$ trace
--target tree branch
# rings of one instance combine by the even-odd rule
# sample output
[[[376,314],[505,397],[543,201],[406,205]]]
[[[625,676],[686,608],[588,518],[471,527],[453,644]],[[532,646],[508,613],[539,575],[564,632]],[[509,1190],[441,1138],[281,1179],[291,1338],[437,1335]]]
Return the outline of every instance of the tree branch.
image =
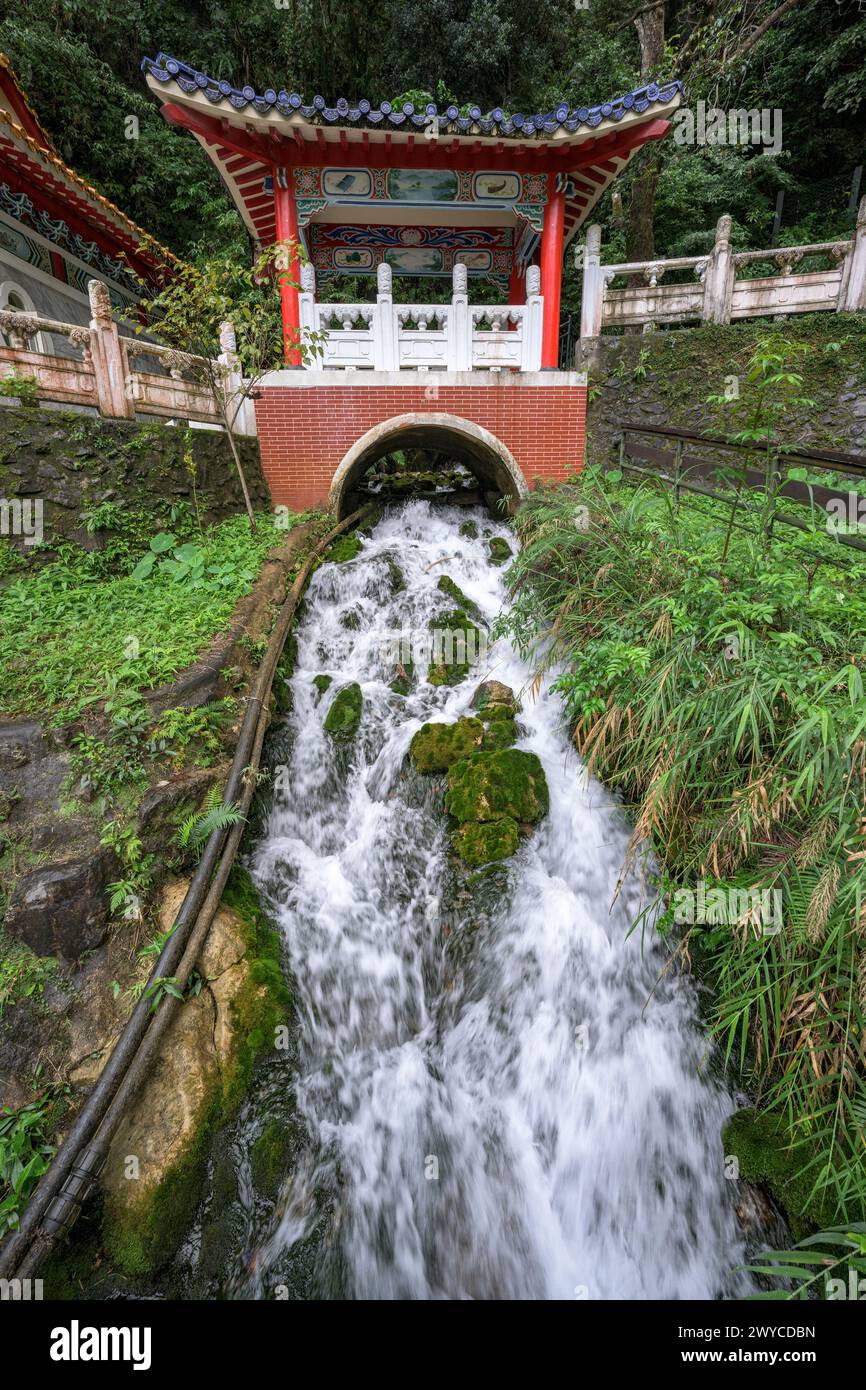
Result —
[[[757,45],[774,23],[797,5],[798,0],[784,0],[743,42],[725,62],[725,66],[737,61]]]
[[[611,32],[615,33],[631,24],[642,15],[655,10],[664,6],[665,0],[651,0],[651,2],[644,5],[640,8],[627,19],[622,21],[615,26]]]

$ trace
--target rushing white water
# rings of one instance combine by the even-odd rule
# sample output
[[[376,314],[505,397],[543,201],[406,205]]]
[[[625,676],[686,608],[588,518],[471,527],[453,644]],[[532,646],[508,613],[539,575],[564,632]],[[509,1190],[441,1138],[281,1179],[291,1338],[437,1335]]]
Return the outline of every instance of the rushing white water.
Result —
[[[474,1298],[707,1299],[742,1295],[744,1277],[730,1272],[743,1258],[719,1133],[733,1100],[713,1078],[689,980],[663,971],[665,952],[627,929],[643,904],[638,879],[628,877],[613,906],[629,831],[611,795],[584,776],[563,730],[560,700],[527,691],[532,674],[501,639],[458,687],[436,689],[417,671],[414,692],[404,699],[389,690],[394,670],[383,661],[383,636],[398,629],[427,630],[432,617],[453,607],[435,584],[447,572],[491,620],[506,600],[501,572],[487,561],[487,540],[460,537],[458,525],[469,514],[489,534],[511,534],[480,512],[462,513],[412,501],[386,514],[356,561],[322,567],[312,580],[300,629],[287,773],[278,777],[268,828],[253,860],[254,877],[285,935],[302,1017],[296,1097],[315,1155],[295,1170],[256,1263],[253,1294],[312,1226],[316,1191],[333,1194],[320,1256],[338,1267],[339,1296],[370,1298]],[[407,745],[422,722],[462,716],[481,678],[502,680],[524,696],[519,746],[539,754],[550,785],[551,812],[510,862],[506,885],[480,915],[471,893],[455,896],[440,781],[407,772]],[[334,691],[354,679],[365,696],[361,731],[343,761],[321,725]],[[394,594],[388,556],[400,564],[406,588]],[[325,671],[335,682],[321,697],[312,680]]]

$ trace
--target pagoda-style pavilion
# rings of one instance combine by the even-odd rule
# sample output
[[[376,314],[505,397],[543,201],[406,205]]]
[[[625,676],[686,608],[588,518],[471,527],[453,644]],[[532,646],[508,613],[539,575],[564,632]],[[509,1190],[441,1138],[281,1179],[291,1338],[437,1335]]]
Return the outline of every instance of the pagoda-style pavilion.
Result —
[[[166,55],[142,61],[149,87],[158,94],[166,120],[191,130],[220,171],[254,241],[263,246],[288,238],[303,240],[317,275],[372,273],[384,262],[398,275],[450,276],[456,263],[465,264],[470,279],[483,276],[502,286],[504,303],[522,304],[525,269],[538,259],[544,324],[540,366],[557,366],[560,283],[563,252],[599,198],[644,143],[662,137],[670,127],[666,118],[680,102],[680,84],[650,85],[600,106],[571,108],[566,102],[550,113],[525,116],[496,109],[485,118],[475,105],[464,115],[453,105],[441,111],[433,103],[420,110],[339,99],[332,107],[319,95],[308,105],[295,93],[232,88]],[[287,342],[296,341],[301,327],[297,290],[286,287],[283,308]]]
[[[493,409],[489,387],[572,388],[560,414],[569,424],[544,457],[536,446],[533,476],[562,476],[582,459],[584,391],[576,373],[557,373],[563,252],[604,192],[645,142],[663,137],[681,97],[680,83],[651,84],[601,105],[576,107],[565,101],[553,111],[531,115],[429,104],[423,110],[340,98],[331,106],[319,95],[309,104],[293,92],[232,87],[162,53],[141,63],[167,120],[192,132],[222,176],[257,247],[289,239],[303,244],[310,263],[281,288],[286,363],[306,367],[304,386],[402,388],[361,413],[353,397],[354,424],[380,420],[390,407],[416,404],[404,394],[427,374],[437,385],[422,398],[476,411],[469,420],[486,428]],[[270,468],[272,493],[310,500],[322,494],[321,467],[298,440],[302,417],[296,389],[292,406],[281,407],[281,419],[293,421],[294,473],[282,449],[280,478]],[[340,274],[377,276],[376,304],[316,304],[314,281]],[[451,277],[454,290],[450,305],[402,305],[393,301],[392,276]],[[266,405],[257,413],[268,468],[271,391],[302,384],[282,371],[265,388]],[[471,284],[482,277],[502,288],[499,306],[471,305]],[[555,397],[544,400],[545,425],[539,422],[540,400],[520,403],[542,444]],[[327,333],[323,361],[303,360],[298,345],[323,328]],[[303,419],[309,417],[311,396],[307,388]],[[477,395],[446,397],[449,390]],[[549,451],[569,454],[550,461]],[[349,396],[340,397],[345,418]],[[306,469],[304,486],[293,484]]]

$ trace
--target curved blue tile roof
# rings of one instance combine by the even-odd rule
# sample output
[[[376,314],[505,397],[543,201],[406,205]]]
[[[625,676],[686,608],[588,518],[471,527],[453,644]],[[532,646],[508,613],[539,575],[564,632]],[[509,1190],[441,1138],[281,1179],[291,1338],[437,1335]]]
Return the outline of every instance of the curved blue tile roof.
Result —
[[[496,136],[544,138],[562,130],[573,133],[583,126],[594,128],[606,119],[619,120],[629,112],[643,113],[652,106],[669,103],[682,89],[682,83],[675,79],[663,84],[651,83],[597,106],[572,108],[564,101],[551,112],[528,115],[513,113],[507,116],[499,107],[484,117],[477,105],[469,107],[469,116],[461,116],[457,107],[451,104],[441,110],[432,102],[417,111],[410,101],[397,110],[387,100],[375,107],[365,98],[353,105],[341,97],[330,107],[319,94],[307,105],[299,94],[269,89],[259,94],[249,84],[238,90],[225,80],[217,80],[162,52],[154,59],[144,56],[140,68],[162,83],[174,82],[187,94],[201,92],[213,105],[226,101],[239,112],[249,107],[263,115],[273,110],[287,117],[299,112],[310,123],[325,125],[352,125],[360,127],[412,127],[422,130],[433,116],[438,116],[440,131],[453,134],[482,134]]]

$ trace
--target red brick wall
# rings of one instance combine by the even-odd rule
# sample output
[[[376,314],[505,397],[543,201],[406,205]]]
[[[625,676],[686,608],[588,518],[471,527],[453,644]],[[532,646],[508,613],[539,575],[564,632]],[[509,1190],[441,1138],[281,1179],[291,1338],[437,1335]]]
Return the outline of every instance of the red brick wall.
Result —
[[[390,418],[410,412],[449,413],[486,428],[510,450],[530,487],[535,480],[560,480],[582,464],[585,434],[586,388],[581,386],[438,386],[435,400],[424,397],[433,382],[402,386],[352,386],[263,387],[255,406],[263,469],[275,505],[284,504],[295,510],[326,501],[333,475],[349,448],[370,428]]]

